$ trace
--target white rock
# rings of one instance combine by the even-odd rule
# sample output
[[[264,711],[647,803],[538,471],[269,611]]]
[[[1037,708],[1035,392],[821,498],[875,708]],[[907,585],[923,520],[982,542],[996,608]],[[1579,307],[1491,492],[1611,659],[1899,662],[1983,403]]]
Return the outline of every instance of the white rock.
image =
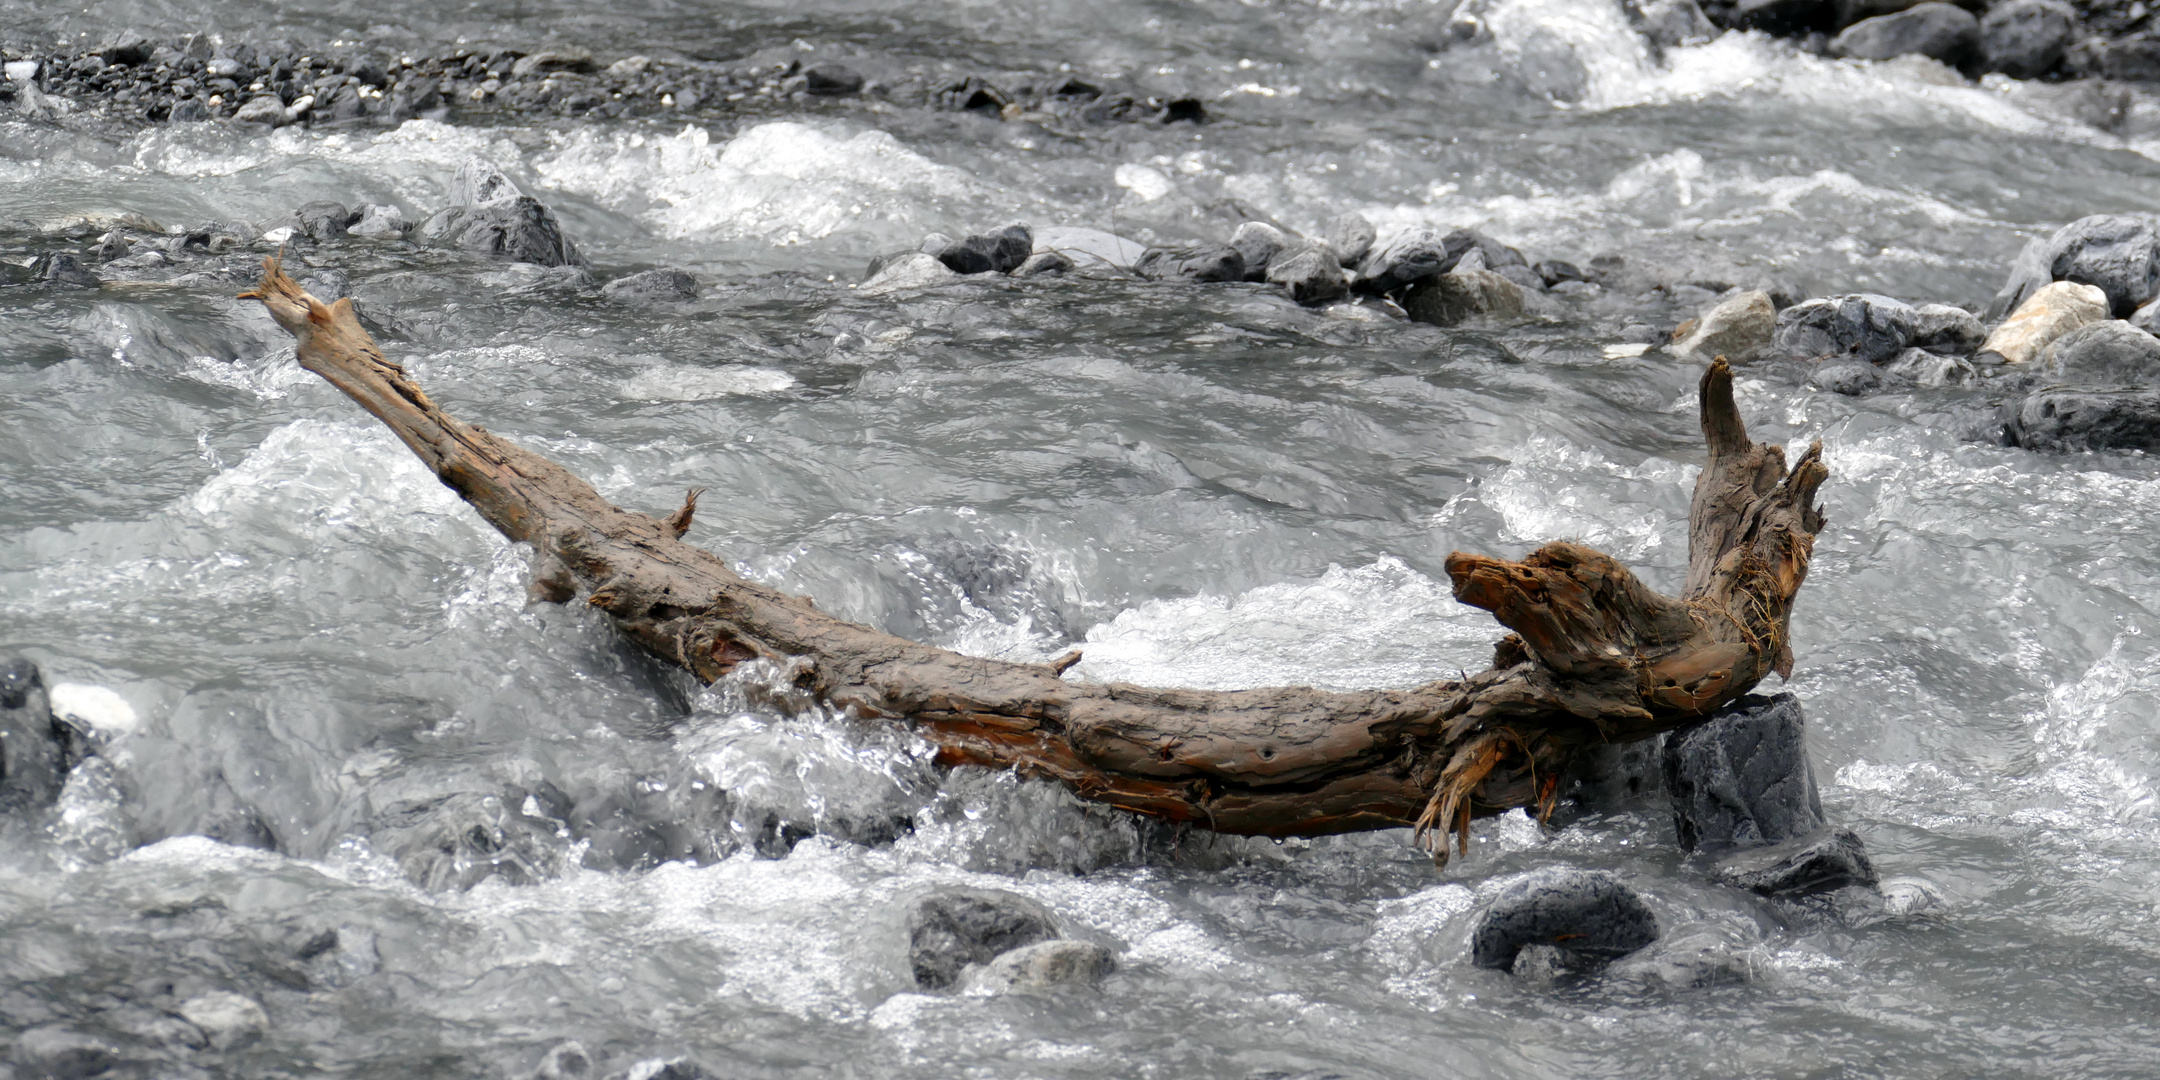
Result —
[[[52,685],[49,692],[50,707],[54,715],[71,720],[81,726],[117,735],[133,733],[140,725],[139,715],[121,695],[105,686],[60,682]],[[143,255],[156,257],[134,265],[147,266],[165,265],[168,261],[162,254],[152,251]]]
[[[651,58],[643,55],[635,55],[618,60],[609,65],[606,71],[608,75],[619,78],[632,76],[644,73],[652,64]]]
[[[2048,344],[2073,329],[2109,318],[2109,305],[2105,294],[2099,287],[2058,280],[2036,290],[1990,333],[1974,359],[1982,363],[2024,364],[2037,359]]]
[[[875,295],[902,290],[926,288],[959,279],[961,275],[957,274],[932,255],[920,252],[911,252],[893,259],[859,287],[860,292]]]
[[[388,205],[368,204],[362,208],[362,218],[348,229],[349,235],[365,237],[402,237],[407,227],[400,208]]]
[[[29,60],[7,62],[4,66],[5,76],[8,81],[19,83],[27,83],[35,78],[39,65],[37,61]]]
[[[500,169],[484,159],[475,156],[469,158],[460,166],[451,183],[450,190],[450,205],[454,207],[478,207],[513,201],[524,193]]]
[[[207,62],[205,69],[206,73],[213,77],[221,77],[230,78],[240,73],[242,66],[239,61],[229,57],[216,57]]]
[[[253,999],[227,991],[214,991],[184,1001],[177,1010],[180,1016],[201,1030],[215,1049],[224,1050],[249,1043],[259,1038],[268,1030],[269,1020],[263,1007]]]
[[[274,246],[281,246],[293,238],[297,232],[297,228],[290,226],[283,226],[264,233],[260,239]]]
[[[1723,355],[1729,362],[1740,363],[1753,359],[1771,342],[1777,316],[1775,305],[1765,291],[1748,291],[1729,297],[1702,314],[1669,349],[1675,356],[1706,359]]]

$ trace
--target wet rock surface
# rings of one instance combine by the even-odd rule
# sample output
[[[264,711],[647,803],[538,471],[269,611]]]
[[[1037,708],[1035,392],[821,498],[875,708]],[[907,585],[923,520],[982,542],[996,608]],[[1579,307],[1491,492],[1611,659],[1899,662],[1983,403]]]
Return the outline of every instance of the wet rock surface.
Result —
[[[692,300],[698,297],[698,286],[696,278],[686,270],[663,267],[624,276],[609,282],[603,288],[603,294],[611,299],[623,302],[659,302]]]
[[[1840,32],[1830,44],[1832,54],[1856,59],[1885,60],[1907,55],[1925,56],[1954,66],[1966,63],[1981,46],[1980,22],[1969,12],[1954,5],[1930,0],[1902,11],[1859,20]]]
[[[1750,695],[1722,709],[1701,724],[1667,734],[1662,767],[1679,841],[1685,850],[1759,845],[1788,839],[1818,830],[1826,822],[1806,747],[1804,712],[1798,699],[1789,693],[1770,697]]]
[[[988,962],[967,972],[963,981],[969,990],[993,992],[1048,992],[1062,989],[1095,987],[1116,968],[1114,953],[1102,945],[1066,939],[1055,939],[1022,946],[1000,953]]]
[[[53,717],[47,686],[37,665],[23,657],[0,658],[0,816],[17,816],[49,807],[61,791],[69,766],[69,731]]]
[[[2107,297],[2096,286],[2069,282],[2054,282],[2040,286],[2028,296],[1988,336],[1974,357],[1979,362],[2002,364],[2026,364],[2039,360],[2048,345],[2079,327],[2108,319]]]
[[[1718,858],[1711,874],[1717,882],[1772,898],[1793,898],[1856,886],[1874,886],[1878,876],[1859,836],[1847,827],[1827,827],[1771,845],[1736,849]]]
[[[1151,279],[1200,283],[1242,282],[1246,274],[1243,259],[1235,249],[1225,244],[1200,243],[1151,248],[1134,264],[1134,269],[1140,276]]]
[[[2160,387],[2160,339],[2124,320],[2107,320],[2081,326],[2053,340],[2041,353],[2039,365],[2046,378],[2079,385]]]
[[[2160,450],[2160,388],[2133,389],[2050,387],[2031,392],[2013,406],[2003,431],[2005,444],[2032,450],[2052,452],[2071,452],[2091,450]]]
[[[1013,950],[1057,939],[1059,930],[1047,908],[1016,894],[988,890],[954,889],[935,892],[914,902],[907,918],[909,965],[918,985],[932,990],[956,986],[964,969],[971,965],[985,964]],[[1011,975],[1024,979],[1032,960],[1017,961]],[[1046,958],[1042,962],[1046,970],[1066,961]]]
[[[1850,358],[1877,364],[1894,357],[1910,344],[1920,324],[1913,307],[1888,297],[1872,294],[1806,300],[1777,314],[1772,346],[1781,355],[1796,359]]]
[[[1555,950],[1554,960],[1570,970],[1591,971],[1655,941],[1659,931],[1655,915],[1634,891],[1612,873],[1564,867],[1552,867],[1529,872],[1503,887],[1480,916],[1472,933],[1472,963],[1478,967],[1511,969],[1525,946],[1546,946]]]
[[[1455,326],[1476,317],[1504,318],[1522,315],[1525,304],[1522,286],[1497,273],[1481,269],[1457,270],[1421,279],[1407,291],[1402,301],[1404,309],[1411,319],[1441,326]]]
[[[1743,363],[1753,359],[1770,344],[1776,327],[1777,311],[1769,295],[1761,290],[1753,290],[1725,299],[1688,324],[1684,324],[1675,332],[1680,335],[1670,347],[1674,355],[1704,360],[1721,356],[1733,363]]]

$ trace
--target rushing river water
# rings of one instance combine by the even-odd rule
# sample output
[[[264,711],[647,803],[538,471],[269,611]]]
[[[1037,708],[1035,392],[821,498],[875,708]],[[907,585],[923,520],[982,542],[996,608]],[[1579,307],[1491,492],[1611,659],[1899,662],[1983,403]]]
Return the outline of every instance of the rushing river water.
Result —
[[[246,251],[95,289],[0,289],[0,647],[30,655],[104,743],[50,814],[0,835],[0,1037],[97,1040],[115,1076],[526,1077],[561,1039],[578,1039],[610,1074],[682,1056],[723,1077],[1570,1077],[2153,1076],[2160,1068],[2159,468],[2141,454],[2048,456],[1974,440],[1986,390],[1906,388],[1859,400],[1812,390],[1797,364],[1744,369],[1738,395],[1757,439],[1826,443],[1828,525],[1793,620],[1796,675],[1827,810],[1863,835],[1883,873],[1929,879],[1949,898],[1938,917],[1855,929],[1806,920],[1708,883],[1653,806],[1540,831],[1520,814],[1480,824],[1471,856],[1437,873],[1400,832],[1275,845],[1151,827],[1011,777],[936,771],[906,737],[817,715],[771,716],[650,664],[583,607],[527,606],[527,564],[369,418],[294,362],[290,340],[235,293]],[[1081,645],[1080,677],[1205,686],[1405,686],[1485,665],[1495,625],[1450,598],[1441,561],[1454,549],[1514,556],[1551,537],[1587,540],[1673,589],[1685,571],[1687,494],[1701,459],[1691,362],[1608,349],[1693,316],[1729,281],[1981,305],[2027,237],[2079,216],[2160,202],[2160,128],[2142,99],[2116,134],[2076,120],[2071,88],[1964,82],[1929,64],[1825,61],[1751,34],[1657,52],[1604,0],[1478,0],[1491,41],[1455,41],[1445,2],[587,4],[354,0],[303,16],[257,0],[7,3],[10,30],[47,41],[113,30],[401,43],[577,41],[607,58],[666,49],[719,59],[772,48],[879,72],[1070,73],[1208,104],[1210,123],[1049,129],[861,99],[744,105],[732,120],[531,120],[477,114],[333,131],[201,123],[100,130],[0,120],[0,245],[11,259],[86,245],[123,213],[165,225],[275,218],[315,198],[437,209],[458,164],[478,153],[553,205],[601,279],[661,264],[700,274],[702,300],[632,308],[504,263],[361,239],[302,252],[310,272],[342,271],[406,368],[455,413],[553,455],[625,506],[663,513],[693,484],[711,488],[690,539],[849,618],[977,654],[1038,660]],[[1623,255],[1638,284],[1564,302],[1554,317],[1485,330],[1413,325],[1371,303],[1302,310],[1263,286],[1191,286],[1082,275],[867,296],[854,289],[870,256],[1015,220],[1107,228],[1143,240],[1222,239],[1246,212],[1310,233],[1351,209],[1381,226],[1476,226],[1542,259]],[[1467,919],[1495,876],[1554,862],[1615,869],[1646,894],[1668,931],[1719,934],[1750,958],[1752,982],[1665,994],[1599,981],[1543,993],[1467,964]],[[1120,958],[1099,994],[987,996],[921,994],[907,975],[900,907],[923,888],[960,882],[1024,892]],[[222,1051],[173,1035],[173,1004],[219,991],[260,1002],[268,1034]]]

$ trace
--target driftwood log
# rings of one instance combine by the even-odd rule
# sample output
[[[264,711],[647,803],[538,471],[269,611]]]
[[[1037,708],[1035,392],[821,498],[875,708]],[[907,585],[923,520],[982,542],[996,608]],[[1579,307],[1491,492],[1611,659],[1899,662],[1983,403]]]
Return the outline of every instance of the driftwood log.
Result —
[[[327,306],[307,294],[271,259],[251,292],[298,341],[298,359],[383,422],[443,481],[506,537],[537,549],[534,597],[562,604],[582,595],[636,645],[708,683],[759,660],[771,692],[905,725],[937,746],[940,763],[1006,769],[1062,782],[1083,799],[1226,833],[1287,838],[1416,825],[1419,839],[1444,863],[1451,832],[1466,849],[1471,817],[1523,806],[1548,814],[1577,752],[1596,743],[1636,740],[1688,724],[1745,693],[1772,670],[1789,676],[1788,616],[1824,519],[1812,499],[1827,475],[1818,442],[1788,469],[1782,449],[1749,441],[1722,358],[1702,376],[1699,408],[1710,455],[1691,499],[1689,573],[1681,598],[1658,595],[1613,558],[1575,542],[1550,542],[1519,562],[1459,553],[1446,560],[1456,598],[1489,611],[1509,629],[1485,672],[1404,690],[1328,692],[1302,687],[1216,692],[1066,681],[1077,652],[1043,665],[974,658],[887,634],[820,611],[810,599],[742,578],[719,557],[681,541],[697,508],[697,490],[668,518],[618,508],[555,462],[442,411],[364,331],[347,299]]]

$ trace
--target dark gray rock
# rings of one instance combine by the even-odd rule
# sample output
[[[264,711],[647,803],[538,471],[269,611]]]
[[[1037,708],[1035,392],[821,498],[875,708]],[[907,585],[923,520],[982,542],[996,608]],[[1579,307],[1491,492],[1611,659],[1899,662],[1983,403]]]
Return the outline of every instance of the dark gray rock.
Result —
[[[2047,387],[2029,394],[2013,408],[2004,429],[2004,440],[2008,445],[2049,452],[2122,449],[2160,451],[2160,389],[2090,389]]]
[[[1789,693],[1772,697],[1748,695],[1723,708],[1701,723],[1668,735],[1664,751],[1664,775],[1680,844],[1684,850],[1756,845],[1781,841],[1818,830],[1826,823],[1805,745],[1805,718],[1798,699]]]
[[[2075,34],[2078,20],[2074,9],[2058,0],[2010,0],[1992,6],[1980,21],[1980,66],[1985,70],[1999,72],[2021,79],[2039,78],[2057,67]]]
[[[25,658],[0,659],[0,815],[10,815],[51,805],[63,786],[68,768],[70,730],[52,717],[48,692],[37,665]]]
[[[1458,270],[1428,277],[1413,284],[1402,296],[1403,309],[1412,320],[1443,326],[1454,326],[1476,317],[1504,318],[1522,314],[1524,307],[1522,287],[1506,277],[1488,269]]]
[[[1661,735],[1648,739],[1622,743],[1597,743],[1577,755],[1562,788],[1581,810],[1596,812],[1608,812],[1625,808],[1664,794],[1663,745],[1667,736]]]
[[[422,226],[422,234],[453,244],[459,249],[492,258],[548,266],[584,266],[585,259],[562,232],[559,222],[550,207],[529,196],[522,195],[482,206],[456,207],[443,211]]]
[[[1943,355],[1967,356],[1978,349],[1986,338],[1986,328],[1977,316],[1959,307],[1941,304],[1925,304],[1914,307],[1915,323],[1910,345]]]
[[[849,96],[860,92],[864,85],[864,78],[851,68],[835,63],[826,63],[813,66],[805,71],[805,91],[813,96],[828,97]]]
[[[294,217],[298,220],[301,231],[320,244],[344,238],[354,220],[352,212],[342,204],[332,201],[315,201],[303,205],[294,212]]]
[[[625,276],[609,282],[602,289],[603,295],[612,300],[631,303],[694,300],[698,295],[697,279],[688,272],[677,268],[662,267]]]
[[[1328,227],[1326,243],[1336,256],[1339,264],[1345,267],[1354,267],[1369,253],[1376,239],[1376,229],[1370,221],[1357,213],[1345,213],[1332,221]]]
[[[1048,910],[1030,899],[1000,891],[956,888],[937,891],[915,902],[907,917],[911,971],[920,987],[938,989],[954,986],[967,965],[986,963],[1011,950],[1058,938],[1058,930]]]
[[[1197,282],[1233,282],[1244,280],[1244,261],[1235,249],[1227,245],[1200,243],[1147,249],[1133,268],[1142,277],[1159,280],[1181,280]]]
[[[2160,233],[2151,214],[2091,215],[2068,224],[2047,237],[2030,240],[2013,263],[2009,279],[1989,307],[1987,318],[1995,321],[2014,311],[2032,292],[2053,281],[2068,281],[2096,286],[2106,295],[2113,315],[2123,319],[2160,293]]]
[[[131,255],[132,243],[124,233],[118,230],[112,230],[102,236],[97,252],[97,257],[100,262],[109,262]]]
[[[555,72],[590,73],[599,69],[590,51],[578,46],[560,46],[531,53],[519,58],[512,67],[511,73],[514,77],[523,78]]]
[[[1793,897],[1828,892],[1854,885],[1873,886],[1878,877],[1858,835],[1846,827],[1823,828],[1770,846],[1738,849],[1719,859],[1711,874],[1720,883],[1772,897]]]
[[[2143,38],[2097,41],[2100,74],[2109,79],[2139,82],[2160,82],[2160,41]]]
[[[1875,364],[1897,356],[1911,341],[1920,323],[1913,307],[1877,294],[1854,294],[1839,297],[1812,299],[1779,311],[1773,336],[1773,351],[1794,359],[1849,357]]]
[[[929,252],[958,274],[1009,273],[1026,261],[1033,249],[1032,231],[1027,225],[1015,223],[989,233],[972,235],[946,245],[941,250]]]
[[[98,47],[96,53],[107,64],[141,65],[149,60],[155,48],[154,44],[138,31],[127,29],[110,34]]]
[[[1245,281],[1266,281],[1266,273],[1271,260],[1288,246],[1289,240],[1281,230],[1262,222],[1248,221],[1239,225],[1230,239],[1229,246],[1238,252],[1244,264]]]
[[[1440,273],[1460,259],[1462,248],[1450,253],[1444,234],[1430,228],[1418,227],[1391,236],[1386,242],[1373,245],[1359,262],[1352,284],[1362,292],[1382,294],[1391,292]]]
[[[1981,35],[1978,20],[1969,12],[1952,4],[1930,1],[1900,12],[1863,19],[1841,31],[1829,46],[1833,55],[1858,59],[1885,60],[1904,55],[1923,55],[1954,66],[1965,63],[1979,48]]]
[[[1276,256],[1267,267],[1266,280],[1283,288],[1293,301],[1302,305],[1319,305],[1347,296],[1349,286],[1348,279],[1330,247],[1316,245]]]
[[[1483,968],[1511,969],[1524,946],[1547,945],[1559,948],[1563,962],[1572,970],[1593,970],[1655,941],[1659,932],[1655,916],[1636,893],[1610,872],[1563,867],[1548,867],[1525,874],[1502,889],[1479,918],[1472,934],[1472,963]]]
[[[1546,260],[1538,263],[1532,268],[1540,277],[1547,289],[1566,282],[1590,282],[1590,278],[1582,269],[1571,263],[1559,260]]]
[[[82,266],[74,255],[62,251],[38,257],[31,267],[33,279],[49,284],[76,287],[97,288],[102,282],[96,273]]]
[[[1795,36],[1813,32],[1830,32],[1837,29],[1838,7],[1830,0],[1740,0],[1731,8],[1730,23],[1734,28],[1759,30],[1778,36]]]
[[[2160,339],[2124,320],[2109,320],[2078,327],[2056,339],[2041,351],[2041,368],[2049,379],[2080,386],[2127,386],[2160,387]]]
[[[350,277],[343,271],[332,268],[321,268],[310,273],[297,281],[308,293],[326,304],[333,304],[337,301],[351,296]]]

